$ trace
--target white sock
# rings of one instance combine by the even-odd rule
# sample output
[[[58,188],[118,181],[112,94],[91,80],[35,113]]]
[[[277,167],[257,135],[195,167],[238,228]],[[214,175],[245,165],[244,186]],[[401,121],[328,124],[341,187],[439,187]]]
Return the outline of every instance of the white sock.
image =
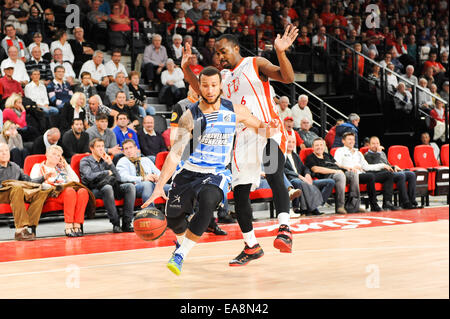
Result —
[[[285,225],[289,226],[289,223],[290,217],[289,213],[280,213],[278,216],[278,221],[280,225]]]
[[[182,242],[181,246],[174,252],[180,254],[184,257],[185,259],[191,249],[195,246],[196,242],[185,237]]]
[[[176,238],[179,244],[181,245],[185,236],[184,234],[182,235],[176,235]]]
[[[258,243],[255,235],[254,230],[249,231],[251,232],[243,233],[244,240],[247,245],[251,248],[252,247]]]

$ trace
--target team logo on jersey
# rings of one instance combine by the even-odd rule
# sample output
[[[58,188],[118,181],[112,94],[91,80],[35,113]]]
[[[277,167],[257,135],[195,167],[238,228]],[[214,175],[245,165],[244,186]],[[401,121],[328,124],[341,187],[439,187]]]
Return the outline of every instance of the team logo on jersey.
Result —
[[[227,98],[230,98],[232,94],[238,91],[240,83],[240,81],[238,77],[235,77],[229,84],[228,82],[227,89]]]
[[[231,122],[231,114],[228,114],[224,116],[224,122]]]
[[[171,204],[173,204],[177,202],[178,203],[182,202],[181,201],[181,199],[180,195],[175,195],[174,198],[174,200],[172,200]]]
[[[175,121],[177,119],[178,115],[176,112],[173,112],[171,118],[171,122]]]

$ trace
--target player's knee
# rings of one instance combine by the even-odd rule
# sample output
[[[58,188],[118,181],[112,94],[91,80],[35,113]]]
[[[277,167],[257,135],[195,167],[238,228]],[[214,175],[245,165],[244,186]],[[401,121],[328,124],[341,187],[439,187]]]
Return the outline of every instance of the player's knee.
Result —
[[[170,229],[176,234],[181,234],[185,232],[187,228],[188,223],[187,222],[183,215],[181,215],[177,217],[166,217],[167,219],[167,224]]]

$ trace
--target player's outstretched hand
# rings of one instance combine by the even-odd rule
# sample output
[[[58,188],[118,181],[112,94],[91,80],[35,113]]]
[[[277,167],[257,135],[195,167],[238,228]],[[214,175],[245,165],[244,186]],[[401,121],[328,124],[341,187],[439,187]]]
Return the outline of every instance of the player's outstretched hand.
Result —
[[[166,200],[168,200],[168,198],[165,194],[163,187],[158,187],[158,183],[150,197],[146,202],[145,201],[141,207],[142,208],[146,208],[158,198],[161,197]]]
[[[287,50],[294,42],[296,39],[298,35],[298,28],[292,25],[288,25],[285,30],[285,31],[282,37],[278,34],[274,42],[274,46],[277,51],[279,52],[283,52]]]
[[[193,56],[191,47],[189,43],[186,43],[183,48],[182,51],[183,52],[182,57],[181,66],[183,69],[189,66],[190,64],[190,57]]]

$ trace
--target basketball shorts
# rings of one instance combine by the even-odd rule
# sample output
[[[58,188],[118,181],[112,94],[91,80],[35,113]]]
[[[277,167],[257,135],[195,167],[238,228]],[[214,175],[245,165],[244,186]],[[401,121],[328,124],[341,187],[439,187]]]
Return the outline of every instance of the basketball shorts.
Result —
[[[176,217],[183,213],[190,214],[193,212],[195,201],[203,186],[208,185],[213,185],[218,187],[223,193],[223,198],[222,203],[223,203],[229,190],[231,177],[231,173],[227,170],[220,174],[208,174],[195,172],[184,169],[182,169],[174,178],[170,189],[168,195],[169,198],[166,204],[166,215],[169,217]]]
[[[268,139],[258,134],[252,129],[245,128],[236,134],[235,147],[232,155],[232,189],[238,185],[252,184],[251,191],[256,190],[260,184],[261,174],[263,170],[263,155]],[[278,139],[281,135],[279,136],[275,136],[271,138],[276,142],[270,145],[279,145]],[[276,149],[270,153],[278,154]],[[270,174],[270,166],[268,171],[264,171]]]

